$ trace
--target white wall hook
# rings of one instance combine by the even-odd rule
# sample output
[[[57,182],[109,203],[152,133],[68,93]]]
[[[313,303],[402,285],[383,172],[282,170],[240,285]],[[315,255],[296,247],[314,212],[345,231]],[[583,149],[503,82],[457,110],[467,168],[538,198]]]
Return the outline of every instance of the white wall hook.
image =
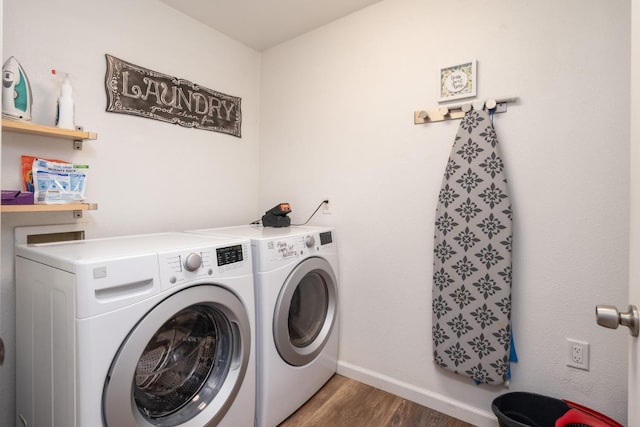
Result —
[[[483,100],[478,100],[472,102],[473,109],[477,111],[481,111],[484,107],[485,105],[485,101]]]

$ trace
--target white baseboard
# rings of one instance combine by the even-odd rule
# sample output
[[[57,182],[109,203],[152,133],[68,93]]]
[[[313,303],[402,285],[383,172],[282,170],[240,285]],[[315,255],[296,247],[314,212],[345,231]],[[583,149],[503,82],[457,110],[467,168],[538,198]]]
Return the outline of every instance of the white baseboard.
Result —
[[[338,361],[337,373],[344,376],[358,381],[396,395],[421,405],[459,419],[479,427],[497,427],[498,423],[495,416],[492,412],[480,410],[465,403],[395,379],[343,361]]]

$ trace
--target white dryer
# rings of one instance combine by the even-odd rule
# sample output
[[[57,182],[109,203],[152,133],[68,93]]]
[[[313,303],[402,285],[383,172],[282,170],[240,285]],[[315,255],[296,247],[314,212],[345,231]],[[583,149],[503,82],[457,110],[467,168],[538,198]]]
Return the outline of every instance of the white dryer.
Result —
[[[156,426],[201,427],[205,426],[250,427],[254,426],[255,382],[254,294],[250,244],[248,240],[179,233],[156,234],[33,245],[16,246],[17,328],[17,416],[19,425],[43,427],[52,426],[79,427],[151,427]]]
[[[339,333],[338,318],[338,258],[333,228],[297,226],[277,228],[250,225],[193,231],[211,235],[244,237],[252,240],[256,298],[256,325],[258,349],[257,360],[257,427],[275,427],[299,408],[323,386],[335,374],[337,366]]]

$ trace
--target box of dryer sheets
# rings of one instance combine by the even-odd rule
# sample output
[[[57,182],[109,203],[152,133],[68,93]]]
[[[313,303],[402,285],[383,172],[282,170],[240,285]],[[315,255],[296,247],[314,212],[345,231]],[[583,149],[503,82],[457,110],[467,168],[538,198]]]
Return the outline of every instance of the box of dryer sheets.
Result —
[[[62,163],[38,158],[33,161],[32,171],[34,186],[34,204],[65,204],[81,202],[85,199],[85,193],[86,183],[89,166],[85,165],[66,163]]]

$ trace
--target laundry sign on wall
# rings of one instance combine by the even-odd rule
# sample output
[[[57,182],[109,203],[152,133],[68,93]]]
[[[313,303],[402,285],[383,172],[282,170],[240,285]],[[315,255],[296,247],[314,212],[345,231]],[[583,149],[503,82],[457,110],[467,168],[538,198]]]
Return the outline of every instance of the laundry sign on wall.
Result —
[[[107,68],[105,83],[108,103],[106,111],[133,115],[205,130],[219,132],[241,137],[241,98],[228,95],[198,85],[191,82],[147,69],[106,54]]]

